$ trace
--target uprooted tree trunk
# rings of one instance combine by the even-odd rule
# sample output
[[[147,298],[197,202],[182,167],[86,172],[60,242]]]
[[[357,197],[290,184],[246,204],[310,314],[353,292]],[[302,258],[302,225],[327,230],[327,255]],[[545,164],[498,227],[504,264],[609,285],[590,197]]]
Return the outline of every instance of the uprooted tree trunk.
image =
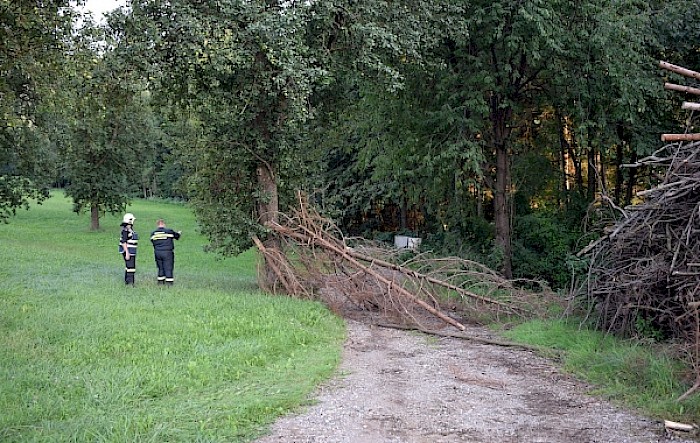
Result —
[[[413,325],[423,328],[435,320],[463,331],[465,319],[476,323],[498,315],[519,316],[534,316],[544,304],[546,291],[534,296],[481,264],[457,258],[432,259],[418,254],[408,261],[399,263],[397,250],[370,244],[366,240],[345,238],[337,227],[317,213],[300,193],[297,208],[292,215],[280,215],[280,222],[269,221],[266,226],[279,242],[279,249],[271,250],[258,240],[256,244],[284,292],[296,296],[321,300],[334,310],[346,315],[351,311],[361,316],[380,316],[395,323]]]
[[[278,223],[279,211],[279,200],[277,184],[274,171],[271,165],[260,160],[256,170],[258,186],[261,196],[258,200],[257,205],[257,212],[260,223],[264,225]],[[269,251],[263,255],[266,265],[259,268],[258,282],[260,287],[264,290],[274,292],[278,286],[282,286],[286,291],[289,291],[288,282],[279,278],[284,275],[277,268],[282,265],[276,261],[270,261],[270,257],[275,256],[275,251],[279,251],[280,245],[279,239],[275,236],[271,236],[262,241],[257,236],[252,239],[260,251]]]

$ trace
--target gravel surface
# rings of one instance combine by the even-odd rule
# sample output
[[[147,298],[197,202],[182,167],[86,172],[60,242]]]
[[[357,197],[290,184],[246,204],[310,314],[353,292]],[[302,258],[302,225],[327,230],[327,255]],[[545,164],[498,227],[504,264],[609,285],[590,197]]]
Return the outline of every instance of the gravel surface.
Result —
[[[586,393],[591,387],[559,372],[551,362],[528,351],[451,338],[438,338],[405,331],[373,326],[348,320],[348,337],[338,375],[319,389],[314,396],[316,403],[273,424],[270,434],[255,443],[434,443],[457,442],[487,443],[526,442],[566,443],[587,442],[635,443],[648,442],[691,442],[678,436],[666,434],[662,423],[612,405]],[[488,331],[481,328],[469,328],[465,334],[488,338]]]

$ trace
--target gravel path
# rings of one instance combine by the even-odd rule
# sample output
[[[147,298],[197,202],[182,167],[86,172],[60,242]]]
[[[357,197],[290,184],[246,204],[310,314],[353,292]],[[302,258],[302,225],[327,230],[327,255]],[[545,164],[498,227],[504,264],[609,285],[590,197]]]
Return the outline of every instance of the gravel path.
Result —
[[[256,443],[431,443],[462,442],[480,443],[535,442],[557,443],[596,442],[627,443],[692,441],[666,435],[661,423],[614,406],[607,402],[585,393],[590,387],[559,372],[552,363],[527,351],[450,338],[436,338],[405,331],[369,326],[349,319],[347,340],[338,376],[320,388],[315,396],[316,404],[278,421],[266,437]],[[487,336],[488,332],[480,327],[464,331],[470,335]]]

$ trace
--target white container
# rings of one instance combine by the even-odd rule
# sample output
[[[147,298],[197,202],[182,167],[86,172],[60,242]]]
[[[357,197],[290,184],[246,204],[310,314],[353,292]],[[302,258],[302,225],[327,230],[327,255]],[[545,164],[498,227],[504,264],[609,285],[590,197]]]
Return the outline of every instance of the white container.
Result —
[[[410,249],[416,249],[420,246],[421,242],[421,238],[405,236],[401,235],[395,235],[394,240],[395,247],[401,249],[409,248]]]

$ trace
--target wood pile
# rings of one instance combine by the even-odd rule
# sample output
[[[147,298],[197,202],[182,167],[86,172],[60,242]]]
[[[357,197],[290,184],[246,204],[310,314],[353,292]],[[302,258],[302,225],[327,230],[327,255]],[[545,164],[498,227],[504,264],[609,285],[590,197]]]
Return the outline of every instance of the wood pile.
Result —
[[[643,203],[625,209],[622,218],[606,235],[585,250],[591,260],[587,291],[596,301],[606,330],[617,332],[634,332],[635,324],[642,320],[679,336],[695,335],[695,306],[689,304],[700,300],[700,173],[700,142],[667,146],[635,164],[634,166],[667,167],[667,172],[662,182],[654,188],[638,193],[645,198]]]
[[[644,202],[623,209],[615,208],[620,215],[618,221],[607,229],[607,233],[578,254],[589,258],[590,264],[585,291],[597,313],[596,317],[604,330],[625,335],[656,335],[680,344],[694,366],[700,383],[700,243],[700,140],[700,135],[687,132],[683,134],[664,134],[661,140],[671,142],[649,156],[627,167],[644,167],[659,174],[659,181],[655,187],[637,193]],[[662,62],[660,67],[700,81],[700,73]],[[700,95],[700,89],[667,83],[667,89]],[[683,108],[691,111],[688,129],[698,120],[693,113],[698,104],[685,102]],[[698,388],[699,383],[683,396]]]

